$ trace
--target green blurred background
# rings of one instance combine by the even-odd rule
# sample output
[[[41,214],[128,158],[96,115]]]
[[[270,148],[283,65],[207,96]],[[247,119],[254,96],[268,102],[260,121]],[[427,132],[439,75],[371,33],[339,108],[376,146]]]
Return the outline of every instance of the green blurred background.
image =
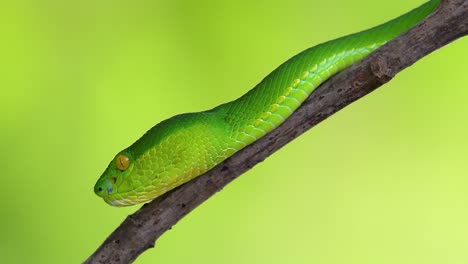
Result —
[[[1,178],[0,263],[76,263],[85,260],[123,219],[140,207],[112,208],[94,195],[92,187],[114,154],[130,144],[156,123],[177,113],[204,110],[240,96],[282,62],[309,46],[382,23],[421,4],[422,0],[400,1],[343,0],[233,1],[32,1],[3,1],[0,5],[1,102],[0,107]],[[453,43],[416,63],[384,87],[346,108],[296,140],[238,179],[186,217],[156,242],[156,248],[144,253],[135,263],[380,263],[468,263],[468,124],[468,86],[468,42],[466,38]]]

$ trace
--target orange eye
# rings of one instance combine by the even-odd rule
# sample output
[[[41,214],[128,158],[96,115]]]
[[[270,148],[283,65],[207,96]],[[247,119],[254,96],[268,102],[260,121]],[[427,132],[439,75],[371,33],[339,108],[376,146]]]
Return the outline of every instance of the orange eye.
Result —
[[[115,159],[116,165],[117,168],[122,171],[126,170],[129,166],[130,165],[130,161],[128,157],[127,156],[123,154],[119,154]]]

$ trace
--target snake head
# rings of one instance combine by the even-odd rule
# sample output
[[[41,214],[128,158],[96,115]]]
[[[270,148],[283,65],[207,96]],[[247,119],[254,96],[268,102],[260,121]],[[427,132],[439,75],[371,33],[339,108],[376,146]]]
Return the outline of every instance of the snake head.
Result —
[[[133,144],[124,150],[118,153],[110,163],[95,185],[94,190],[97,195],[103,198],[106,203],[115,206],[126,206],[149,201],[186,182],[213,167],[226,157],[223,151],[225,126],[213,126],[214,123],[219,124],[218,117],[211,114],[199,114],[196,119],[194,114],[186,114],[173,117],[160,123],[151,129]]]
[[[123,151],[118,153],[108,166],[96,183],[94,187],[94,191],[98,196],[103,198],[106,203],[115,206],[125,206],[139,203],[128,198],[128,192],[134,190],[131,182],[133,170],[133,161],[132,154],[128,151]]]

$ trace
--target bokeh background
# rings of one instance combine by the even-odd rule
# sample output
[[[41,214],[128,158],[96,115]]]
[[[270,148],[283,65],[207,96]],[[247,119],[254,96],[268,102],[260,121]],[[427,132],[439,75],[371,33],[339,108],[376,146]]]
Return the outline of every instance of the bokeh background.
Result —
[[[232,1],[158,1],[50,1],[2,1],[0,8],[0,114],[1,172],[0,263],[79,263],[86,259],[124,218],[140,207],[112,208],[94,195],[92,187],[114,154],[132,143],[157,122],[179,113],[204,110],[240,96],[282,62],[309,46],[382,23],[421,4],[423,0],[399,1],[344,0]],[[468,105],[468,39],[462,39],[432,54],[397,76],[393,81],[338,113],[296,140],[238,179],[186,217],[156,242],[156,248],[145,252],[135,263],[381,263],[450,263],[468,263]]]

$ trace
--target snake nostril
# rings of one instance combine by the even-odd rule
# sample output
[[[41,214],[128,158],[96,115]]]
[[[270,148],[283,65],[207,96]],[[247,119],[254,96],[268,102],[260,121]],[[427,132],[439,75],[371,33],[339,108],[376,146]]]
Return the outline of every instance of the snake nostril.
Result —
[[[103,190],[102,187],[98,187],[98,192],[101,192]]]

